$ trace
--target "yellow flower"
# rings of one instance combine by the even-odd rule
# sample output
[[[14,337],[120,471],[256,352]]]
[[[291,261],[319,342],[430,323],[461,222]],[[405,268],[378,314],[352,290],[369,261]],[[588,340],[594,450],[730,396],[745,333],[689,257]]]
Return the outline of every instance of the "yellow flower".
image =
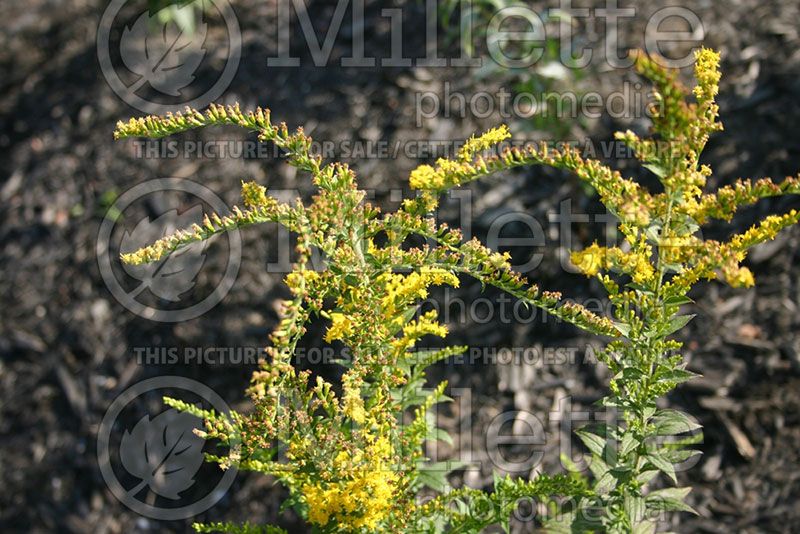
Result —
[[[695,75],[697,83],[693,91],[698,100],[711,100],[718,92],[718,86],[720,78],[719,66],[720,58],[719,52],[706,48],[702,48],[695,52]]]
[[[650,261],[649,256],[643,253],[631,253],[629,256],[628,271],[631,275],[634,282],[641,285],[651,281],[655,275],[655,270]]]
[[[505,124],[489,130],[483,134],[477,137],[473,136],[462,146],[459,152],[459,158],[463,161],[471,160],[476,153],[489,148],[511,137],[511,133]]]
[[[425,266],[423,266],[420,271],[420,276],[422,276],[426,285],[450,285],[455,288],[459,288],[459,280],[456,275],[451,272],[444,269]]]
[[[650,246],[640,242],[635,249],[629,252],[624,252],[620,249],[615,247],[610,248],[602,247],[594,243],[582,251],[571,253],[571,260],[573,264],[587,276],[594,276],[602,270],[612,269],[630,275],[633,281],[638,284],[644,284],[652,280],[655,275],[655,269],[650,260],[652,250]]]
[[[422,315],[418,320],[410,322],[403,327],[403,332],[402,336],[392,341],[396,354],[400,354],[413,346],[417,340],[426,335],[434,335],[440,337],[445,337],[448,332],[447,326],[440,324],[436,319],[438,314],[434,309]]]
[[[294,271],[286,275],[285,282],[287,285],[293,292],[300,288],[301,283],[305,282],[307,284],[313,283],[319,279],[320,275],[316,271],[308,270],[304,270],[302,271]]]
[[[755,225],[742,234],[736,235],[731,241],[732,246],[736,249],[743,250],[765,241],[774,239],[778,232],[789,225],[797,223],[800,218],[800,214],[795,210],[789,210],[791,211],[783,215],[772,215],[768,216],[757,225]]]
[[[354,326],[352,320],[344,314],[335,312],[330,314],[330,316],[332,323],[328,330],[324,339],[326,342],[330,343],[334,340],[343,340],[346,336],[354,334]]]
[[[332,512],[336,505],[336,501],[338,496],[336,490],[332,489],[325,489],[315,485],[307,484],[302,487],[302,491],[308,507],[308,518],[310,522],[323,526],[328,523]]]
[[[342,400],[343,405],[342,409],[346,416],[358,424],[364,424],[366,418],[366,414],[363,401],[359,389],[352,379],[346,379],[343,385],[344,392]]]
[[[753,273],[746,267],[734,266],[736,267],[723,268],[723,276],[726,282],[733,287],[751,287],[755,285]]]
[[[581,251],[572,252],[570,258],[573,264],[583,273],[587,276],[595,276],[605,265],[603,257],[604,254],[602,248],[597,245],[597,243],[593,243],[591,246]]]
[[[665,238],[661,240],[659,245],[664,261],[671,263],[683,263],[694,253],[697,243],[697,239],[692,236],[676,236]]]
[[[301,485],[301,492],[308,508],[308,519],[311,523],[324,527],[333,519],[339,531],[375,530],[381,521],[387,518],[395,501],[395,495],[399,477],[391,468],[390,463],[394,452],[388,437],[381,436],[376,438],[370,438],[366,453],[358,458],[352,458],[344,451],[338,453],[333,462],[336,477],[334,482],[315,481]]]
[[[251,208],[267,205],[266,187],[260,185],[253,181],[247,182],[242,181],[241,196],[246,207]]]
[[[487,149],[511,137],[510,131],[505,124],[499,127],[491,129],[479,136],[473,136],[465,142],[459,151],[457,160],[439,158],[436,162],[436,167],[425,164],[419,166],[410,173],[409,182],[412,189],[433,190],[439,190],[461,184],[466,178],[473,177],[478,173],[486,171],[486,162],[481,158],[473,159],[481,151]]]
[[[448,332],[447,326],[441,324],[436,321],[437,313],[434,309],[424,314],[416,321],[410,323],[404,327],[403,332],[405,337],[413,340],[418,339],[425,335],[434,335],[440,337],[445,337]]]
[[[387,318],[391,319],[408,304],[418,299],[425,299],[428,295],[428,287],[434,285],[441,285],[448,284],[454,287],[459,287],[459,280],[454,274],[441,268],[423,267],[419,272],[415,271],[407,275],[396,273],[388,273],[381,276],[379,280],[385,284],[386,294],[382,300],[383,307]]]
[[[443,177],[430,165],[425,164],[419,166],[410,173],[409,182],[411,189],[436,189],[443,186]]]

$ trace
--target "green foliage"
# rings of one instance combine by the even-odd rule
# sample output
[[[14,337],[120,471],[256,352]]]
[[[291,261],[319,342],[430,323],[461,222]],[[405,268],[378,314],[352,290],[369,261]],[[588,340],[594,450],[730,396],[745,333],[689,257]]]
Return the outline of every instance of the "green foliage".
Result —
[[[562,137],[568,134],[573,125],[562,119],[568,115],[574,98],[576,103],[579,97],[578,85],[582,77],[582,70],[575,68],[575,60],[562,53],[560,39],[552,36],[555,32],[546,32],[543,44],[540,40],[508,42],[503,35],[507,31],[527,31],[531,23],[524,17],[533,15],[529,6],[514,0],[440,0],[437,4],[437,16],[444,33],[444,40],[447,45],[458,41],[461,53],[467,58],[479,53],[482,65],[473,76],[479,80],[502,80],[517,96],[525,94],[525,100],[534,99],[535,103],[528,117],[518,126],[547,132],[552,135]],[[557,9],[534,14],[545,27],[571,23],[569,14]],[[509,66],[503,58],[530,58],[531,65]],[[563,93],[569,95],[567,99],[562,98]]]
[[[132,263],[154,261],[187,244],[221,232],[274,220],[298,234],[298,260],[285,280],[293,296],[283,304],[282,320],[272,335],[268,358],[254,375],[249,392],[254,408],[247,414],[218,415],[170,399],[170,405],[205,418],[204,436],[229,444],[239,468],[272,475],[290,490],[289,504],[320,532],[434,532],[444,530],[472,533],[492,524],[505,524],[519,499],[532,498],[550,507],[543,525],[552,532],[654,532],[653,514],[692,510],[684,502],[690,488],[649,489],[659,477],[676,483],[675,464],[692,457],[700,428],[686,413],[659,408],[656,401],[695,375],[685,369],[680,342],[671,338],[693,318],[679,312],[692,286],[702,279],[720,278],[736,286],[752,286],[753,274],[741,265],[748,250],[800,219],[796,211],[770,218],[723,243],[699,238],[698,226],[711,218],[729,219],[739,208],[761,198],[800,191],[799,179],[744,181],[710,194],[702,190],[712,170],[698,161],[710,134],[722,129],[717,119],[718,55],[706,49],[698,52],[693,102],[674,74],[641,54],[636,69],[655,84],[654,139],[641,139],[631,132],[617,134],[660,179],[664,190],[656,194],[596,161],[583,159],[573,150],[534,146],[485,157],[482,152],[510,136],[505,127],[471,138],[455,158],[421,166],[411,173],[410,185],[420,193],[395,212],[382,214],[367,202],[352,170],[344,164],[323,162],[310,152],[311,140],[300,130],[290,133],[285,124],[273,125],[268,111],[243,112],[236,106],[213,106],[207,111],[135,119],[118,125],[115,137],[161,137],[209,125],[237,125],[282,148],[289,164],[310,174],[317,193],[310,204],[278,204],[261,185],[243,183],[244,208],[227,215],[210,214],[203,223],[122,257]],[[431,464],[423,454],[424,441],[450,439],[436,427],[430,410],[446,400],[444,383],[426,391],[424,368],[465,348],[416,353],[414,346],[422,337],[448,334],[433,312],[418,314],[418,306],[433,285],[459,286],[459,276],[469,276],[585,330],[610,339],[600,358],[613,373],[603,405],[617,410],[620,423],[585,426],[576,433],[588,451],[590,480],[578,475],[539,475],[532,481],[497,478],[492,493],[470,488],[450,489],[444,476],[454,465]],[[475,239],[464,243],[458,230],[437,223],[431,215],[444,191],[495,172],[529,164],[542,164],[572,171],[595,190],[606,207],[617,217],[625,243],[618,247],[591,246],[572,255],[573,264],[603,285],[613,306],[612,317],[599,316],[553,292],[542,291],[511,269],[507,256],[491,251]],[[338,386],[294,368],[290,360],[313,315],[330,321],[325,340],[349,346],[352,358],[340,360],[345,374]],[[318,249],[326,259],[324,271],[310,269],[311,249]],[[425,486],[442,493],[424,505],[416,501]],[[229,525],[196,526],[201,531],[236,529]],[[422,236],[429,244],[414,247],[411,237]],[[210,458],[228,468],[231,459]]]
[[[224,523],[219,522],[215,523],[203,524],[196,523],[192,525],[197,533],[206,533],[210,534],[219,532],[231,534],[286,534],[286,530],[272,526],[266,526],[252,525],[249,523],[242,524]]]
[[[213,3],[203,0],[148,0],[147,5],[149,13],[157,14],[157,21],[161,24],[173,23],[183,32],[189,35],[195,34],[197,28],[197,20],[201,18],[204,12],[209,10],[213,10]]]

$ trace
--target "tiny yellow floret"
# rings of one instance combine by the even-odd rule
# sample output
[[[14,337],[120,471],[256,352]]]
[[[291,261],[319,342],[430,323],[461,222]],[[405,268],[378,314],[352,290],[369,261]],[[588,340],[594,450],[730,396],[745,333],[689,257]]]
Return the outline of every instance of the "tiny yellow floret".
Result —
[[[473,136],[469,138],[461,148],[458,155],[462,161],[466,161],[470,160],[479,152],[487,149],[502,142],[511,137],[510,131],[507,125],[503,125],[491,129],[479,136]]]
[[[330,316],[332,323],[327,332],[325,338],[326,342],[330,343],[334,340],[340,340],[353,333],[353,323],[351,319],[344,314],[335,312],[330,314]]]

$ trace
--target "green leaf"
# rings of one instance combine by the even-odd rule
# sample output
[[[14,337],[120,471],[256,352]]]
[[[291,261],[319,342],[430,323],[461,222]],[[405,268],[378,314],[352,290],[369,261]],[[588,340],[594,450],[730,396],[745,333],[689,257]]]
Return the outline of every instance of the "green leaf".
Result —
[[[423,386],[425,381],[420,379],[409,383],[399,391],[396,390],[391,392],[393,400],[401,403],[402,409],[406,409],[413,406],[418,406],[424,404],[430,394],[430,390],[425,390]]]
[[[560,457],[561,464],[567,472],[575,474],[580,473],[582,470],[570,457],[561,452]]]
[[[428,431],[425,436],[425,439],[429,441],[441,441],[446,443],[452,446],[454,442],[452,438],[449,433],[445,430],[441,428],[433,426],[435,427],[430,427]]]
[[[656,382],[668,382],[678,384],[688,381],[702,375],[683,369],[672,369],[656,374]]]
[[[660,239],[661,225],[650,225],[645,231],[645,235],[651,243],[659,243]]]
[[[662,266],[666,271],[678,273],[682,272],[684,268],[680,263],[676,263],[664,262],[663,261]]]
[[[672,450],[670,449],[662,449],[660,452],[661,456],[673,464],[681,463],[695,456],[701,455],[702,451],[691,449]]]
[[[668,488],[655,491],[650,493],[646,498],[646,503],[649,510],[666,511],[683,511],[698,514],[695,510],[684,502],[685,498],[691,490],[691,487],[683,487],[681,488]]]
[[[676,410],[660,410],[655,416],[653,422],[655,429],[656,435],[663,436],[670,436],[692,431],[701,428],[701,425],[692,420],[687,414]]]
[[[585,430],[579,430],[575,432],[581,440],[594,455],[602,458],[604,449],[606,445],[606,438]]]
[[[642,484],[646,484],[653,480],[653,478],[660,472],[656,469],[648,469],[640,472],[636,477],[637,481]]]
[[[590,470],[594,476],[598,480],[604,476],[609,470],[609,466],[602,460],[600,456],[593,456],[589,457],[587,454],[586,460],[588,464]]]
[[[668,336],[672,334],[686,326],[695,316],[695,314],[688,315],[682,315],[673,317],[660,333],[664,337]]]
[[[337,358],[332,361],[332,363],[333,363],[341,366],[348,369],[352,367],[352,359]]]
[[[554,534],[570,534],[577,531],[572,529],[573,528],[577,515],[577,511],[569,511],[571,512],[554,514],[553,517],[544,518],[543,525],[546,529],[546,532]]]
[[[626,456],[635,450],[639,443],[632,434],[629,433],[624,435],[621,441],[619,452],[622,457]]]
[[[631,289],[641,293],[645,295],[655,295],[652,289],[644,285],[631,282],[626,286]]]
[[[625,492],[623,504],[625,512],[630,519],[632,524],[639,522],[643,519],[646,509],[645,499],[640,495],[635,495]]]
[[[645,168],[649,170],[653,173],[660,178],[664,178],[667,174],[667,170],[659,164],[655,163],[649,163],[641,165]]]
[[[683,501],[687,495],[691,492],[692,487],[671,487],[650,492],[647,497],[648,499],[655,498],[670,498],[679,500]]]
[[[665,474],[675,483],[677,483],[674,466],[666,459],[657,452],[647,454],[646,458],[652,465]]]
[[[417,483],[430,488],[438,492],[444,493],[450,487],[446,477],[453,471],[465,467],[467,464],[463,462],[453,461],[444,461],[426,464],[421,462],[417,464],[416,479]]]
[[[692,299],[684,295],[676,295],[669,297],[664,300],[664,304],[668,306],[678,306],[693,303],[695,302]]]
[[[650,521],[640,521],[633,525],[632,534],[654,534],[656,531],[656,524]]]
[[[596,482],[594,488],[595,492],[600,495],[604,495],[612,491],[616,488],[617,484],[617,480],[611,470],[604,473]]]
[[[569,532],[571,533],[580,532],[597,532],[601,530],[603,526],[602,521],[602,515],[597,507],[589,504],[584,505],[582,504],[578,510],[571,524]]]
[[[627,482],[631,480],[633,475],[633,466],[629,465],[622,464],[618,464],[609,470],[614,474],[614,475],[617,480],[621,482]]]
[[[394,334],[398,333],[405,325],[413,319],[417,312],[420,307],[415,305],[407,307],[402,316],[403,318],[402,322],[398,322],[391,328],[390,332]],[[358,285],[355,283],[351,283],[351,285]]]
[[[643,377],[644,373],[640,369],[633,367],[625,367],[622,372],[617,374],[614,378],[616,379],[623,378],[629,381],[637,381]]]
[[[616,330],[620,332],[624,337],[629,337],[631,329],[631,325],[626,323],[614,321],[613,324]]]
[[[449,485],[447,481],[447,472],[442,471],[424,470],[419,470],[417,474],[416,480],[418,484],[424,487],[429,487],[435,491],[443,493],[447,490]]]

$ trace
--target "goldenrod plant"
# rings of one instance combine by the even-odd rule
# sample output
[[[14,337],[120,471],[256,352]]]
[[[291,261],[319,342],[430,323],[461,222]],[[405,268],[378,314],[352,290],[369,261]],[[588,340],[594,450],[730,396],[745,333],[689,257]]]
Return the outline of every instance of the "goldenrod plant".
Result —
[[[280,223],[297,235],[297,261],[285,281],[293,297],[284,303],[281,321],[271,336],[268,356],[253,377],[249,392],[253,407],[248,413],[215,414],[171,398],[168,403],[205,419],[202,436],[231,446],[229,456],[208,458],[222,465],[272,475],[289,490],[289,505],[317,532],[476,532],[495,524],[506,526],[519,498],[534,498],[550,511],[541,522],[549,532],[653,532],[666,512],[693,511],[684,501],[691,488],[677,486],[675,465],[694,456],[699,427],[686,413],[658,407],[657,400],[696,375],[687,370],[675,334],[693,318],[680,312],[692,287],[702,279],[719,279],[736,287],[753,286],[754,276],[742,263],[750,249],[800,220],[798,211],[772,216],[726,241],[703,240],[698,227],[712,219],[730,220],[739,208],[767,197],[800,192],[799,178],[742,180],[711,193],[703,190],[712,169],[698,161],[710,135],[722,129],[715,100],[720,77],[718,53],[704,48],[696,53],[696,85],[691,92],[680,84],[676,74],[640,52],[636,70],[654,84],[653,138],[644,139],[629,131],[616,134],[660,180],[662,187],[655,193],[597,161],[584,159],[575,149],[538,145],[486,153],[511,136],[504,125],[467,141],[455,157],[420,166],[410,174],[410,187],[418,192],[393,213],[383,213],[367,202],[354,173],[345,163],[326,163],[310,152],[311,140],[299,129],[291,133],[285,124],[273,124],[268,110],[242,112],[237,105],[120,122],[114,137],[160,137],[210,125],[237,125],[282,148],[289,164],[309,174],[317,193],[309,205],[280,203],[262,186],[251,182],[242,184],[243,206],[226,215],[209,214],[203,222],[121,258],[130,264],[157,261],[181,247],[219,233],[269,221]],[[458,286],[466,275],[609,341],[599,358],[612,373],[603,406],[618,413],[617,423],[582,427],[577,433],[588,450],[589,473],[566,472],[527,479],[497,477],[492,491],[447,485],[447,467],[430,462],[423,454],[423,441],[449,439],[430,416],[433,406],[447,400],[444,382],[425,390],[425,368],[466,348],[418,351],[413,348],[425,336],[446,336],[448,327],[438,323],[436,312],[417,312],[432,286]],[[509,256],[492,251],[474,239],[464,242],[458,230],[436,223],[432,215],[443,192],[491,174],[534,163],[569,170],[596,191],[603,204],[617,219],[622,242],[612,248],[595,244],[572,254],[572,263],[587,276],[599,281],[612,303],[611,316],[600,316],[554,292],[543,291],[510,268]],[[328,321],[325,341],[349,348],[340,383],[332,383],[293,366],[293,353],[314,316]],[[199,531],[275,532],[277,528],[248,525],[195,525]],[[324,270],[312,270],[309,257],[315,248],[325,256]],[[423,503],[418,496],[428,486],[439,495]]]

